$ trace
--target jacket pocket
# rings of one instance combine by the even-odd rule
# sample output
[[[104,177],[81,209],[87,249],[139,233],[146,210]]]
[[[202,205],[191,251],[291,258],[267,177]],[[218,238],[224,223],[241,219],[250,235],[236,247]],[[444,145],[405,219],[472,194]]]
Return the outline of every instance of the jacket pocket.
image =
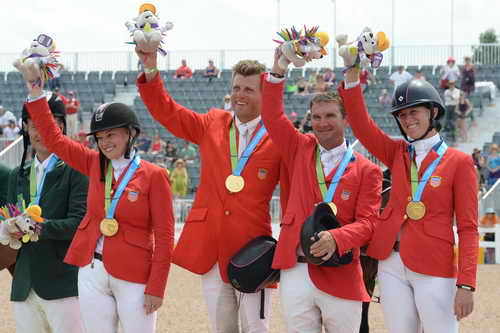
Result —
[[[147,250],[151,250],[152,248],[152,242],[151,235],[146,232],[137,230],[124,230],[124,238],[127,243],[140,247]]]
[[[393,209],[392,210],[392,206],[386,206],[383,211],[381,215],[380,213],[379,220],[386,220],[390,217],[391,217]]]
[[[85,216],[78,226],[78,229],[83,230],[84,228],[85,230],[88,225],[90,221],[90,217],[86,216]]]
[[[187,218],[185,222],[187,223],[192,222],[201,222],[205,221],[207,216],[208,210],[207,208],[195,208],[193,209],[192,209]]]

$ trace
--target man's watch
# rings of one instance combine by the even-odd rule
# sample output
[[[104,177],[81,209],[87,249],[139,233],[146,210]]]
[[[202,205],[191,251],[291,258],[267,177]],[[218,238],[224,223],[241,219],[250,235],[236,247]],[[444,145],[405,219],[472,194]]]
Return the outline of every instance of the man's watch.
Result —
[[[468,290],[472,292],[476,291],[475,290],[475,288],[467,285],[456,284],[457,288]]]
[[[158,68],[156,67],[148,68],[144,67],[144,73],[149,74],[150,74],[154,73],[158,71]]]
[[[282,74],[277,73],[273,72],[270,72],[270,76],[271,75],[276,78],[281,79],[285,78],[286,77]]]

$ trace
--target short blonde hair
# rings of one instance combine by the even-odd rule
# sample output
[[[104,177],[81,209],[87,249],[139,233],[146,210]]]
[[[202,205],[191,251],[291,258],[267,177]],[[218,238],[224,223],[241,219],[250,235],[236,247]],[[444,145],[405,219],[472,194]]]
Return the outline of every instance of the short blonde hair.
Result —
[[[490,151],[495,150],[498,152],[499,150],[499,146],[496,144],[492,144],[490,147]]]
[[[266,71],[266,66],[262,64],[255,60],[241,60],[232,68],[233,74],[233,79],[236,74],[237,74],[241,75],[245,77],[247,76],[258,75]]]

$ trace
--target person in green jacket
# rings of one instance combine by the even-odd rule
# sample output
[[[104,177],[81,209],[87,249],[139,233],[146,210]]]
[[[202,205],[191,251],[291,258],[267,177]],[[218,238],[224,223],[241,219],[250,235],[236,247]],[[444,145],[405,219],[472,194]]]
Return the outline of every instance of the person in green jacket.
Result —
[[[8,189],[8,179],[10,171],[10,169],[6,166],[5,165],[0,163],[0,207],[5,205],[6,204],[6,200]]]
[[[56,333],[79,333],[84,331],[80,313],[77,284],[78,268],[63,262],[64,257],[81,220],[85,214],[88,183],[87,177],[72,169],[54,155],[42,144],[42,140],[24,107],[22,111],[24,151],[21,164],[10,173],[8,188],[7,202],[16,203],[23,198],[27,204],[38,204],[42,210],[42,217],[46,220],[42,225],[39,241],[24,243],[18,253],[12,281],[11,299],[13,305],[17,333],[47,332]],[[49,106],[61,129],[65,129],[65,108],[61,99],[53,93],[47,97]],[[29,144],[32,146],[33,157],[30,163],[25,163]]]

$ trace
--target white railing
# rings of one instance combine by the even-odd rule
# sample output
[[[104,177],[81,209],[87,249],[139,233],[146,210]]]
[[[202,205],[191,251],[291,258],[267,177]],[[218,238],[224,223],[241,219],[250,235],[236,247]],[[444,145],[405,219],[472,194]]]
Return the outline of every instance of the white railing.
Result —
[[[495,233],[495,241],[479,241],[479,247],[485,249],[485,257],[487,248],[495,248],[495,263],[500,265],[500,224],[498,224],[494,227],[479,227],[478,229],[481,239],[487,233]],[[455,240],[455,244],[458,244],[458,235],[456,230],[456,226],[452,229],[454,229]]]
[[[23,151],[23,145],[22,136],[21,136],[11,143],[4,149],[0,153],[0,162],[10,168],[14,168],[20,164]],[[3,147],[4,140],[0,138],[0,146]]]
[[[479,199],[479,216],[484,216],[486,209],[491,208],[495,209],[500,214],[500,179],[498,179],[494,185]]]
[[[463,63],[464,56],[475,56],[474,62],[500,64],[500,44],[485,44],[478,45],[428,45],[395,46],[384,52],[383,66],[410,65],[443,65],[448,57],[453,54],[459,64]],[[205,69],[208,59],[212,59],[217,66],[222,69],[229,69],[237,62],[242,59],[256,59],[268,66],[272,65],[274,51],[270,49],[255,49],[239,50],[230,49],[226,50],[168,50],[167,56],[159,58],[158,68],[162,70],[176,69],[180,65],[181,59],[186,59],[191,69]],[[138,60],[131,47],[131,51],[111,52],[61,52],[60,60],[69,71],[99,71],[136,70]],[[306,65],[312,67],[332,67],[336,64],[342,66],[342,60],[331,45],[327,55],[319,60]],[[12,62],[19,57],[19,53],[0,53],[0,72],[7,72],[13,70]]]

